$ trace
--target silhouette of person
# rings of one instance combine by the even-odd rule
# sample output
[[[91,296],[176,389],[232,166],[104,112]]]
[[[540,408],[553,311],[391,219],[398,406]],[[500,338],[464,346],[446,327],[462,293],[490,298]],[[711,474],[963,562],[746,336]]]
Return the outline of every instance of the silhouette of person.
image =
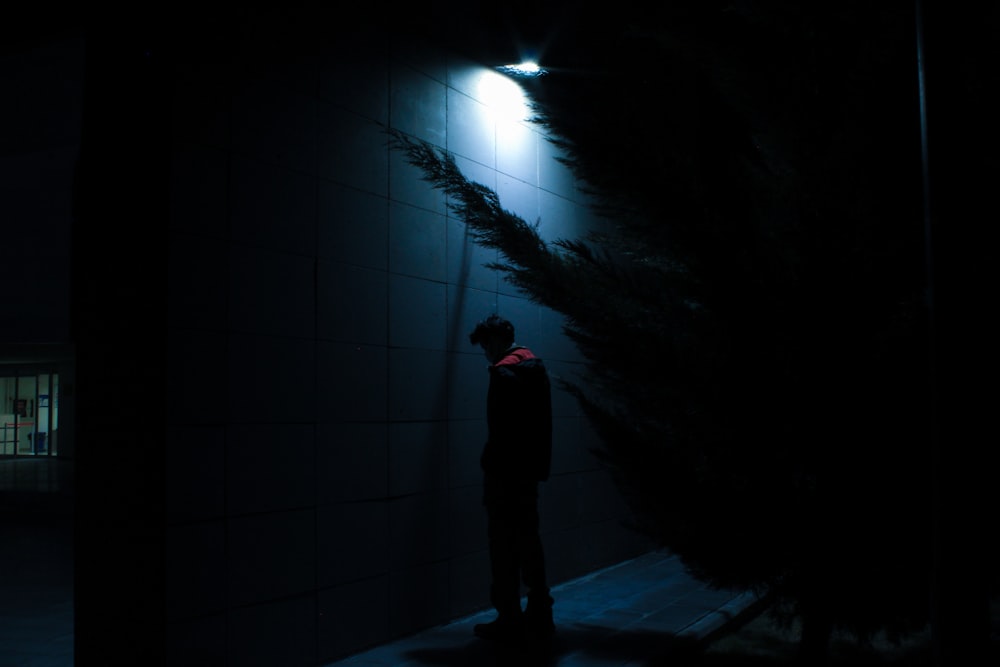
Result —
[[[481,452],[480,462],[483,475],[483,504],[486,510],[491,570],[490,601],[498,613],[494,621],[475,625],[473,633],[486,640],[545,639],[555,632],[552,614],[553,601],[547,583],[537,504],[539,482],[547,481],[550,471],[552,431],[551,391],[548,373],[543,361],[524,346],[515,344],[514,327],[509,321],[494,314],[477,324],[469,335],[470,343],[481,345],[488,360],[489,384],[487,396],[487,440]],[[520,589],[522,581],[527,590],[527,603],[522,613]]]

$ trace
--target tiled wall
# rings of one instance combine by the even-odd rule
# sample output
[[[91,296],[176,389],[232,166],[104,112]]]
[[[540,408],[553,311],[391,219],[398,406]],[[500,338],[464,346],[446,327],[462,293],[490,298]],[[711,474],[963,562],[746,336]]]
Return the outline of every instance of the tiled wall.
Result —
[[[532,222],[541,216],[544,237],[578,236],[591,216],[538,128],[518,124],[488,125],[474,86],[480,64],[376,30],[354,31],[266,53],[236,49],[234,57],[208,61],[179,80],[174,103],[174,161],[171,201],[169,413],[166,589],[169,657],[173,663],[316,665],[488,606],[488,567],[477,455],[485,434],[486,361],[466,337],[475,322],[495,310],[515,322],[519,340],[545,358],[553,375],[571,376],[581,359],[561,332],[559,315],[535,305],[482,266],[496,255],[472,244],[461,221],[448,216],[443,197],[419,179],[420,173],[387,147],[385,124],[454,151],[465,174],[497,190],[505,207]],[[542,529],[552,584],[633,556],[647,545],[619,524],[625,511],[611,482],[587,451],[595,439],[570,396],[556,391],[553,477],[541,489]],[[245,29],[266,35],[264,25]]]
[[[0,78],[3,82],[3,102],[0,106],[0,284],[6,285],[0,310],[0,362],[8,361],[16,346],[65,345],[70,339],[70,264],[74,174],[80,144],[83,73],[83,37],[66,34],[45,42],[29,43],[20,48],[17,39],[6,40],[0,52]]]

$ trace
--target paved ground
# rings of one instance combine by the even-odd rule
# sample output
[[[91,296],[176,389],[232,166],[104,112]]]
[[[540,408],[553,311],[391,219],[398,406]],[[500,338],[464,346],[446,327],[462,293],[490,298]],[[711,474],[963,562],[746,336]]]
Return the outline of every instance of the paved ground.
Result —
[[[69,667],[73,666],[73,566],[71,480],[67,467],[59,465],[35,465],[36,461],[5,459],[0,462],[0,664],[4,667]]]
[[[328,663],[325,667],[479,667],[535,665],[550,667],[642,667],[711,638],[739,615],[751,613],[755,608],[753,596],[708,589],[687,575],[677,558],[665,552],[655,551],[560,585],[553,589],[556,637],[544,646],[530,648],[501,646],[474,637],[472,629],[476,623],[491,621],[494,616],[491,611],[482,612],[334,663]]]

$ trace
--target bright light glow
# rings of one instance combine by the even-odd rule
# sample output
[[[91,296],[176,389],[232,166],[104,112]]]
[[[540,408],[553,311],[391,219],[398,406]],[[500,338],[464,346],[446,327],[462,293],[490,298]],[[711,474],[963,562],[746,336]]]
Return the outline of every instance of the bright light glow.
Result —
[[[509,78],[492,71],[486,70],[479,79],[478,88],[479,100],[488,107],[498,120],[520,121],[528,118],[528,104],[524,92],[516,82]]]

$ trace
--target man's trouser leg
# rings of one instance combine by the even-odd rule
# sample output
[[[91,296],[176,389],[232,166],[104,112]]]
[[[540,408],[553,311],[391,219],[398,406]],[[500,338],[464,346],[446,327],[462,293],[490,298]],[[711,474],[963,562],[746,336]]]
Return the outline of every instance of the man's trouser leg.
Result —
[[[531,503],[526,502],[520,505],[519,519],[517,523],[519,559],[522,578],[527,590],[527,602],[524,617],[528,630],[540,635],[547,635],[554,631],[552,612],[553,599],[550,594],[546,574],[543,546],[541,540],[536,498],[531,498]]]
[[[509,619],[520,619],[521,614],[520,597],[520,582],[517,543],[517,533],[516,516],[507,503],[489,503],[487,507],[489,550],[491,565],[491,576],[490,599],[500,618]]]

